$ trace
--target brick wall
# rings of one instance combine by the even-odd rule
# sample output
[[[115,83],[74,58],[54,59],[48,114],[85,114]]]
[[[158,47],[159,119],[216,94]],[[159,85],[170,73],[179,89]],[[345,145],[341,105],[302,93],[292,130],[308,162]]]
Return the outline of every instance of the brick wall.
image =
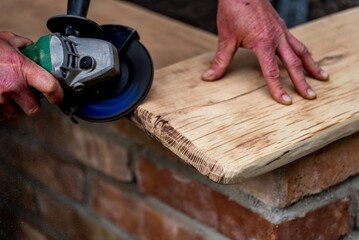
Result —
[[[180,161],[176,157],[136,128],[126,119],[107,124],[95,124],[82,122],[78,125],[74,124],[54,107],[45,104],[40,113],[32,118],[22,117],[14,120],[2,122],[0,126],[0,239],[102,239],[187,240],[263,239],[267,240],[308,239],[355,239],[359,234],[356,230],[359,225],[359,200],[359,166],[358,133],[336,142],[323,149],[279,169],[236,185],[219,185],[211,181]]]

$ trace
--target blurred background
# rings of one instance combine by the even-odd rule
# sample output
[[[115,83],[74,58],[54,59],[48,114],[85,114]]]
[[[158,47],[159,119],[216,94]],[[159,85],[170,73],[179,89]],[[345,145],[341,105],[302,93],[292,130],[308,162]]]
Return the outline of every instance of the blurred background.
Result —
[[[216,13],[218,0],[206,0],[204,1],[184,0],[126,0],[139,5],[151,10],[195,26],[213,33],[217,33],[216,22]],[[308,21],[336,12],[359,5],[359,0],[273,0],[271,1],[280,15],[285,21],[290,28]]]

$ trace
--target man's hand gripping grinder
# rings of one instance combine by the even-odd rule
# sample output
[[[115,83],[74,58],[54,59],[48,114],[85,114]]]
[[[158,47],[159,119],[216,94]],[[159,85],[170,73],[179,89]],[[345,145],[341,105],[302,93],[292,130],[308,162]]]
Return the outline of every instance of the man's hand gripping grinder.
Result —
[[[104,122],[116,120],[126,116],[134,110],[145,98],[151,87],[153,76],[153,66],[151,58],[147,50],[139,41],[139,37],[136,31],[132,28],[120,25],[100,25],[86,18],[90,0],[68,0],[68,6],[67,14],[55,16],[48,20],[47,25],[52,34],[43,36],[35,43],[22,50],[23,54],[41,66],[53,75],[60,83],[64,91],[64,99],[59,105],[60,109],[74,120],[74,116],[91,122]],[[41,93],[33,89],[33,93],[39,98],[43,97]]]

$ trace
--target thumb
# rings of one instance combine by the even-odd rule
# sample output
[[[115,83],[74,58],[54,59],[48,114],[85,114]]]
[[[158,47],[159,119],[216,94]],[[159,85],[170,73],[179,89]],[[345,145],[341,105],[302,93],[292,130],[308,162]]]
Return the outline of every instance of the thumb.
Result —
[[[15,35],[15,37],[11,43],[14,47],[19,48],[24,48],[33,43],[31,40],[24,37],[19,36]]]
[[[23,48],[31,44],[33,42],[29,39],[21,36],[19,36],[11,32],[0,32],[0,38],[8,42],[12,47],[17,48]]]
[[[41,67],[26,57],[23,66],[23,73],[28,85],[33,87],[43,93],[43,95],[47,98],[50,103],[55,104],[60,103],[63,97],[63,91],[59,83],[51,74]]]
[[[202,78],[202,79],[207,81],[216,80],[222,77],[225,73],[237,49],[235,42],[231,43],[226,42],[224,41],[220,41],[218,47],[215,58],[214,59],[209,69],[203,73]]]

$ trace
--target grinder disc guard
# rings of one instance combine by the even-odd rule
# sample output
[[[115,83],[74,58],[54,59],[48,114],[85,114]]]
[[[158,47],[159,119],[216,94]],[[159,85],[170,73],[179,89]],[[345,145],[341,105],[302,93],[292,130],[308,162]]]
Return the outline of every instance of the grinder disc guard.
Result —
[[[144,99],[149,91],[152,84],[153,74],[153,66],[151,58],[147,50],[138,40],[138,36],[135,30],[121,25],[101,25],[103,32],[99,38],[113,44],[118,49],[120,64],[120,74],[112,79],[106,81],[91,87],[80,94],[67,96],[60,105],[61,110],[72,117],[73,115],[87,121],[99,122],[103,122],[116,120],[126,116],[132,112]]]

